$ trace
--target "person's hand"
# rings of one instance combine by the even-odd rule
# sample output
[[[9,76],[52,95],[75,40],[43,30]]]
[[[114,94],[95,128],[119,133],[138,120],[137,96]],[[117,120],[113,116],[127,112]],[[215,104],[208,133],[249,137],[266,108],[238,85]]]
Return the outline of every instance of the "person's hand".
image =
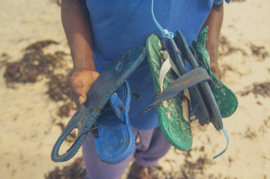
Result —
[[[211,64],[210,67],[211,70],[219,80],[221,79],[221,75],[220,70],[217,64]]]
[[[87,98],[86,94],[87,92],[98,77],[99,75],[99,73],[93,70],[83,69],[84,70],[75,71],[75,72],[70,78],[70,85],[73,97],[78,108],[80,105],[80,104],[84,104],[86,102]]]

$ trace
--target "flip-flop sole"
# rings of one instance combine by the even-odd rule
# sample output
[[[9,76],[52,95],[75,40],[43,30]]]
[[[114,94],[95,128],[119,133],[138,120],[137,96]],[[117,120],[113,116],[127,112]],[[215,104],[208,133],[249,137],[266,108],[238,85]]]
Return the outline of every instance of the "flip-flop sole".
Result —
[[[181,97],[182,92],[175,97],[170,99],[163,103],[158,104],[156,107],[159,122],[159,126],[164,136],[171,144],[177,148],[182,151],[187,151],[192,147],[192,143],[193,139],[191,130],[190,123],[185,120],[183,116],[182,102]],[[146,42],[147,56],[151,72],[153,79],[155,91],[156,95],[160,91],[159,76],[162,63],[162,57],[159,50],[162,50],[163,42],[155,35],[150,35]],[[171,83],[177,79],[177,76],[170,71],[166,75],[163,83],[164,89],[168,87]]]
[[[135,139],[130,122],[129,123],[128,113],[130,104],[130,91],[128,83],[124,82],[122,86],[120,86],[116,93],[115,92],[110,100],[110,102],[115,104],[112,106],[118,107],[121,102],[124,108],[121,109],[125,120],[121,122],[117,116],[116,117],[115,111],[111,108],[102,113],[97,120],[96,123],[98,127],[98,137],[95,137],[95,142],[98,154],[100,159],[104,162],[111,164],[116,164],[121,162],[127,158],[135,149]]]

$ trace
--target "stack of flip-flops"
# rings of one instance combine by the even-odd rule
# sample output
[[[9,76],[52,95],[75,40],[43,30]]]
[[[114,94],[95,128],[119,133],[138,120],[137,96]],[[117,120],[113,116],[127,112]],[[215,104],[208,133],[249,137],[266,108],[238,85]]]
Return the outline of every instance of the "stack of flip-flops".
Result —
[[[110,64],[100,75],[91,87],[87,94],[87,100],[84,104],[80,106],[78,110],[73,116],[57,141],[54,146],[51,155],[52,160],[55,162],[61,162],[69,160],[75,155],[85,139],[88,133],[90,132],[94,135],[96,147],[99,157],[104,162],[111,164],[117,164],[124,160],[134,151],[135,145],[135,139],[130,122],[129,121],[128,113],[130,105],[130,89],[127,81],[126,80],[145,58],[146,54],[144,47],[136,47],[131,49],[119,59]],[[59,155],[59,150],[63,142],[70,133],[77,128],[78,131],[77,137],[72,146],[68,149],[66,153]]]
[[[159,36],[152,34],[146,41],[147,56],[153,79],[156,96],[156,101],[141,113],[143,113],[155,106],[157,110],[160,128],[167,140],[175,147],[182,151],[186,151],[191,148],[193,140],[190,123],[195,119],[199,119],[200,123],[209,124],[210,121],[218,131],[222,130],[227,139],[227,145],[226,149],[214,158],[219,156],[224,153],[228,146],[229,138],[223,126],[222,118],[228,117],[236,111],[238,104],[235,94],[214,75],[210,69],[210,62],[209,55],[206,49],[205,44],[207,37],[207,33],[208,27],[205,27],[199,35],[197,39],[193,42],[192,47],[189,47],[182,33],[177,31],[176,45],[173,39],[169,39],[171,50],[170,52],[166,45]]]
[[[95,138],[96,149],[101,160],[109,164],[117,164],[124,160],[134,151],[135,143],[135,138],[129,121],[128,114],[130,103],[130,91],[129,86],[126,80],[145,58],[146,52],[153,79],[156,97],[156,102],[149,106],[142,114],[156,105],[160,129],[167,140],[178,149],[185,152],[191,148],[193,139],[190,124],[193,120],[198,119],[205,124],[213,123],[214,127],[218,130],[222,130],[228,139],[226,132],[223,128],[222,118],[228,117],[234,113],[238,104],[235,94],[227,87],[214,75],[210,69],[210,62],[209,55],[205,47],[205,43],[207,39],[207,28],[204,28],[198,37],[193,43],[191,47],[188,46],[184,37],[179,30],[177,33],[177,46],[172,38],[170,40],[171,54],[165,44],[159,36],[153,34],[146,40],[146,51],[144,47],[136,47],[131,49],[119,59],[115,61],[103,71],[87,93],[87,99],[86,103],[80,106],[78,110],[73,116],[53,147],[51,157],[53,161],[58,162],[66,161],[72,158],[77,152],[89,132],[93,134]],[[70,133],[77,128],[78,130],[78,135],[73,145],[68,149],[66,153],[59,155],[59,150],[63,142]]]

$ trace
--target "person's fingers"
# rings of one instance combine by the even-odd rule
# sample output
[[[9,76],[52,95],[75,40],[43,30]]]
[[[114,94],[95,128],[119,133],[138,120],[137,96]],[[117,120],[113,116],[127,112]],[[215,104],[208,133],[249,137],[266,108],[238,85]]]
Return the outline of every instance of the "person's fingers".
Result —
[[[80,105],[80,103],[79,100],[76,98],[74,98],[76,106],[77,106],[77,109]]]
[[[84,98],[81,96],[80,95],[79,100],[80,104],[84,104],[86,102],[85,98]]]
[[[70,85],[73,97],[75,98],[75,101],[77,106],[84,103],[86,100],[86,93],[84,89],[84,85],[82,80],[78,76],[76,77],[77,76],[72,76],[70,79]]]
[[[99,76],[99,73],[95,72],[91,72],[92,73],[88,74],[89,76],[89,80],[88,80],[86,84],[85,82],[84,89],[86,95],[87,93],[93,84]]]
[[[87,95],[86,94],[96,79],[98,78],[99,74],[98,72],[94,71],[87,70],[83,70],[73,74],[70,78],[70,85],[73,97],[74,97],[76,105],[78,106],[85,103],[87,99]]]
[[[213,67],[212,65],[211,70],[219,80],[221,79],[221,75],[220,70],[218,67],[214,66]]]
[[[81,82],[77,81],[78,82],[71,81],[71,88],[72,94],[75,98],[79,99],[80,96],[84,96],[83,93],[85,93],[83,89],[83,84]]]

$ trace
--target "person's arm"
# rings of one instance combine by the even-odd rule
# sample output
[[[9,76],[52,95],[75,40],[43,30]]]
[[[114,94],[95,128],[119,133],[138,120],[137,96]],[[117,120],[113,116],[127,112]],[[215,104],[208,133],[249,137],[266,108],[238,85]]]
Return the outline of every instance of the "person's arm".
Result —
[[[92,45],[92,33],[90,19],[88,11],[84,0],[62,0],[61,9],[62,22],[68,42],[71,51],[71,55],[73,60],[73,65],[74,73],[70,79],[70,84],[73,96],[77,105],[84,103],[86,100],[86,93],[90,88],[93,83],[99,75],[96,71],[93,58]]]
[[[206,47],[209,53],[210,57],[210,67],[213,73],[220,79],[221,77],[220,70],[218,66],[218,49],[219,37],[222,24],[223,20],[223,1],[222,3],[218,5],[214,4],[211,10],[209,15],[206,20],[203,26],[203,27],[208,26],[209,28],[208,35],[208,39],[206,43]]]

